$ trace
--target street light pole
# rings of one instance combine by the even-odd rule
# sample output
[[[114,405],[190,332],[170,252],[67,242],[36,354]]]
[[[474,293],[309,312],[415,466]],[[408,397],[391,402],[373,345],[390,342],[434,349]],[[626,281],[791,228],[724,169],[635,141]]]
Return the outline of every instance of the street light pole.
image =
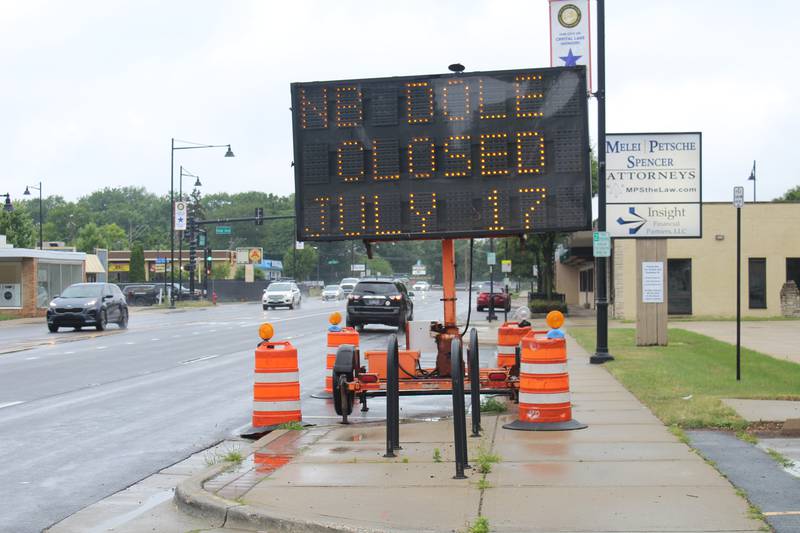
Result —
[[[605,33],[604,0],[597,0],[597,41],[598,89],[596,95],[598,107],[598,231],[606,232],[606,186],[605,182],[606,164],[606,120],[605,77]],[[615,359],[608,351],[608,308],[607,285],[607,257],[597,257],[596,262],[596,351],[590,358],[590,364],[601,364]]]
[[[174,213],[175,209],[174,186],[174,151],[179,150],[217,148],[228,148],[224,157],[235,157],[230,144],[213,145],[196,143],[188,141],[178,140],[178,142],[192,146],[175,146],[176,139],[172,137],[171,141],[170,198],[171,217],[170,236],[171,245],[170,264],[170,308],[175,308],[174,281],[175,281],[174,272],[175,248],[175,226]]]
[[[43,248],[43,209],[42,186],[41,180],[38,187],[33,185],[26,186],[25,190],[23,195],[30,196],[29,188],[33,188],[39,191],[39,238],[40,250],[44,249]]]

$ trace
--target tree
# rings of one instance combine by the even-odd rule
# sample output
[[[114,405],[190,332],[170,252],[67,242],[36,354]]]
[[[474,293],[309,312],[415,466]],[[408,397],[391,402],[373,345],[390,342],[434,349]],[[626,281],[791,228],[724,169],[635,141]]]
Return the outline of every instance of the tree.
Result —
[[[133,282],[145,282],[145,262],[143,246],[140,244],[135,244],[131,250],[130,261],[129,280]]]
[[[23,210],[15,210],[10,212],[4,211],[0,211],[0,234],[6,235],[7,242],[19,248],[31,248],[35,247],[37,241],[34,223],[27,211]]]
[[[800,202],[800,185],[786,191],[783,195],[774,201],[787,202]]]
[[[287,277],[291,277],[298,281],[308,279],[311,273],[316,271],[317,265],[318,255],[316,250],[310,246],[306,246],[303,250],[296,250],[296,273],[295,271],[294,258],[295,251],[291,244],[283,255],[283,269],[284,273]]]
[[[373,255],[373,259],[366,259],[366,266],[370,271],[372,275],[391,275],[393,272],[392,266],[389,261],[377,255]]]
[[[102,226],[98,229],[105,243],[105,247],[109,249],[120,250],[128,247],[128,237],[123,229],[113,222]]]
[[[227,261],[222,263],[212,264],[211,275],[212,278],[217,280],[224,279],[228,279],[231,274],[231,265]]]

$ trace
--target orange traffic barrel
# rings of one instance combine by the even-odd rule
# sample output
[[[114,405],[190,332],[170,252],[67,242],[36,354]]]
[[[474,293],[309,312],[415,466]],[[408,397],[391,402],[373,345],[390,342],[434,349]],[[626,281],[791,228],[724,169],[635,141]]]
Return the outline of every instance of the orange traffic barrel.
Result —
[[[498,367],[506,368],[510,368],[515,365],[516,353],[516,349],[519,345],[523,337],[531,331],[531,326],[519,327],[519,322],[506,322],[498,329],[497,348],[496,355]]]
[[[255,369],[253,414],[252,425],[256,428],[264,428],[278,425],[289,422],[301,422],[302,418],[300,400],[300,390],[297,349],[289,342],[271,342],[267,341],[260,344],[255,352]]]
[[[534,331],[522,338],[522,344],[519,389],[519,408],[517,421],[502,426],[507,429],[537,431],[584,429],[586,425],[572,419],[570,392],[565,339],[537,337]]]

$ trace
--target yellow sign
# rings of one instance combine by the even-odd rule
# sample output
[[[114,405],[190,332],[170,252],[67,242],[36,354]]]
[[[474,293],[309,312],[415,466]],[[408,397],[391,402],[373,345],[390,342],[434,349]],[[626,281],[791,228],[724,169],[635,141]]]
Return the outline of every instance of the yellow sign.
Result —
[[[129,272],[130,268],[130,263],[109,263],[108,268],[108,272]]]

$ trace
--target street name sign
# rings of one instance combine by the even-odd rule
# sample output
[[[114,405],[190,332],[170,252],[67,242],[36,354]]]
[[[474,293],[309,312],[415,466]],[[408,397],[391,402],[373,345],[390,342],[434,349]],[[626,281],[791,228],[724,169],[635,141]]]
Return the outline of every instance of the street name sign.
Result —
[[[399,240],[506,236],[549,231],[572,231],[589,229],[591,218],[586,66],[566,67],[299,83],[291,84],[297,227],[297,241]]]
[[[610,257],[611,253],[611,243],[610,234],[607,232],[594,231],[593,234],[593,257]]]
[[[702,153],[702,135],[698,132],[684,133],[640,133],[608,134],[606,138],[606,226],[612,238],[702,238],[702,175],[701,171]]]
[[[215,229],[215,234],[220,235],[230,235],[231,233],[231,226],[216,226]]]

